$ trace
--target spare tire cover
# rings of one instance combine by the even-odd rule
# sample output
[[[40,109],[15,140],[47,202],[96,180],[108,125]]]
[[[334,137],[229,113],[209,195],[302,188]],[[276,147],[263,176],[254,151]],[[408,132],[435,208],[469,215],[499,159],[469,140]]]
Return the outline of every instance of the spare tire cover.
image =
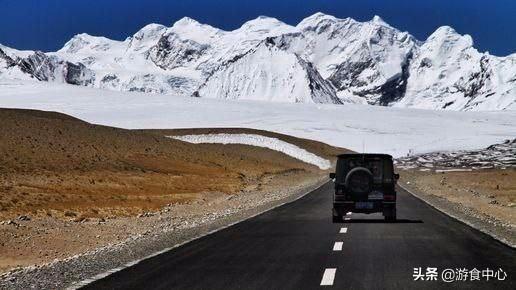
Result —
[[[372,191],[373,187],[373,176],[370,170],[366,168],[362,167],[356,167],[349,171],[345,179],[345,185],[347,189],[353,193],[362,194],[366,194]]]

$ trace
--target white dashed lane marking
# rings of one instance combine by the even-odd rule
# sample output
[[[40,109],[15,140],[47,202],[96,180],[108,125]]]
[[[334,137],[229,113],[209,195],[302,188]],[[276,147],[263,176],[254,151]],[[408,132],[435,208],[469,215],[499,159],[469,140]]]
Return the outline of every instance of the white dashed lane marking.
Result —
[[[334,280],[337,268],[326,268],[324,272],[320,285],[323,286],[329,286],[333,285]]]
[[[353,213],[351,212],[347,212],[346,215],[351,215]]]
[[[333,247],[333,251],[342,251],[343,243],[344,242],[335,242]]]
[[[350,220],[352,219],[348,217],[347,217],[343,219],[347,221]]]
[[[342,227],[341,229],[340,227],[340,232],[338,233],[347,233],[347,227]]]

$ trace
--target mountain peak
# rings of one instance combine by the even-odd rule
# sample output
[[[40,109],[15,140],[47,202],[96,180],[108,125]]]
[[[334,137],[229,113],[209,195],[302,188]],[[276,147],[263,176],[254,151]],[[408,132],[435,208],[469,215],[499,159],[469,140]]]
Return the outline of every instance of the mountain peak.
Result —
[[[382,25],[388,25],[380,16],[376,15],[375,14],[371,20],[372,23],[374,23]]]
[[[258,17],[252,20],[248,21],[243,24],[241,28],[248,29],[259,28],[257,29],[270,28],[276,26],[287,26],[289,25],[275,18],[266,16],[258,16]]]
[[[278,21],[276,18],[271,17],[263,15],[259,15],[256,19],[262,20],[266,20],[271,19]]]
[[[138,31],[133,35],[133,38],[141,40],[141,39],[145,39],[151,36],[153,36],[162,32],[166,29],[166,26],[159,24],[152,23],[145,26]]]
[[[449,26],[442,26],[438,28],[437,28],[435,32],[432,34],[441,35],[458,35],[458,34],[455,30],[455,29]]]
[[[145,33],[154,31],[159,30],[165,29],[166,27],[166,26],[159,24],[155,23],[151,23],[146,25],[137,32],[136,34],[141,33]]]
[[[372,19],[373,22],[384,22],[382,18],[380,16],[376,15],[374,15]]]
[[[471,36],[467,34],[463,35],[459,34],[456,30],[449,26],[441,26],[434,32],[428,37],[427,41],[432,42],[461,42],[464,46],[469,47],[473,46],[473,40]]]
[[[189,17],[186,17],[186,16],[178,20],[174,23],[173,27],[180,26],[198,25],[200,25],[201,24],[197,21]]]
[[[143,49],[154,44],[165,31],[167,28],[166,26],[159,24],[152,23],[145,26],[138,31],[131,37],[127,38],[129,42],[128,46],[134,48],[132,49],[138,50]]]
[[[81,33],[74,36],[67,42],[65,44],[58,52],[75,53],[87,47],[89,47],[94,50],[104,50],[109,49],[110,46],[118,42],[119,41],[112,40],[102,36],[93,36],[87,33]]]
[[[317,26],[320,22],[325,21],[336,21],[337,19],[336,17],[322,13],[323,12],[318,12],[302,20],[297,26],[302,28],[307,27]]]
[[[331,15],[320,12],[317,12],[312,15],[304,19],[320,20],[323,19],[329,19],[336,20],[337,18]]]
[[[379,27],[384,27],[391,28],[395,30],[399,30],[393,27],[384,20],[384,19],[377,15],[374,15],[372,19],[370,21],[364,22]]]
[[[173,26],[167,30],[166,34],[171,33],[178,34],[182,37],[190,39],[200,43],[204,43],[211,38],[216,36],[223,32],[222,30],[211,26],[210,25],[201,23],[191,18],[187,17],[184,17],[179,20],[175,22]]]
[[[92,38],[92,36],[86,33],[75,34],[68,42],[67,41],[61,50],[60,51],[68,52],[70,53],[74,53],[81,49],[90,43],[90,38]]]
[[[95,37],[87,33],[80,33],[75,35],[72,38],[72,40],[77,39],[75,40],[83,39],[81,40],[85,40]]]
[[[288,33],[297,32],[296,28],[281,21],[275,18],[271,17],[264,16],[260,16],[252,20],[246,22],[238,29],[234,31],[248,35],[255,35],[254,38],[258,35],[265,36],[273,36]]]

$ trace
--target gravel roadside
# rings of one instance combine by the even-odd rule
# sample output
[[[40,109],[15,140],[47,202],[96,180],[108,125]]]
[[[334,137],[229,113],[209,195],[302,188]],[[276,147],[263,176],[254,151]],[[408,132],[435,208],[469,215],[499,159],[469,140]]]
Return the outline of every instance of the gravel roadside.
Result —
[[[276,183],[261,191],[251,192],[230,196],[224,196],[212,202],[189,205],[173,205],[165,208],[158,212],[138,217],[128,218],[133,220],[121,221],[129,224],[133,222],[145,222],[147,230],[122,241],[87,252],[60,260],[56,260],[48,264],[19,268],[0,275],[0,289],[60,289],[81,286],[80,281],[88,280],[95,276],[99,277],[118,268],[123,268],[139,260],[218,230],[225,227],[266,211],[279,205],[293,201],[323,184],[327,181],[327,176],[313,176],[295,184]]]
[[[516,248],[516,228],[512,225],[480,212],[473,208],[465,206],[461,203],[453,202],[445,198],[426,193],[411,186],[412,182],[409,180],[401,180],[399,186],[436,209],[478,230],[511,247]]]

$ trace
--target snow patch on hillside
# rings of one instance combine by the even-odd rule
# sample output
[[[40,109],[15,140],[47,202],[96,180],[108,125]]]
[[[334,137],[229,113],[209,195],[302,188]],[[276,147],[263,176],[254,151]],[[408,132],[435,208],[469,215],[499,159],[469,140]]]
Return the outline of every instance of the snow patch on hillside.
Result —
[[[167,137],[195,144],[204,143],[233,144],[241,144],[267,148],[273,150],[281,152],[301,161],[314,165],[323,170],[329,169],[331,165],[329,161],[290,143],[275,138],[254,134],[233,134],[221,133],[219,134],[202,134],[194,135],[172,136],[167,136]]]

